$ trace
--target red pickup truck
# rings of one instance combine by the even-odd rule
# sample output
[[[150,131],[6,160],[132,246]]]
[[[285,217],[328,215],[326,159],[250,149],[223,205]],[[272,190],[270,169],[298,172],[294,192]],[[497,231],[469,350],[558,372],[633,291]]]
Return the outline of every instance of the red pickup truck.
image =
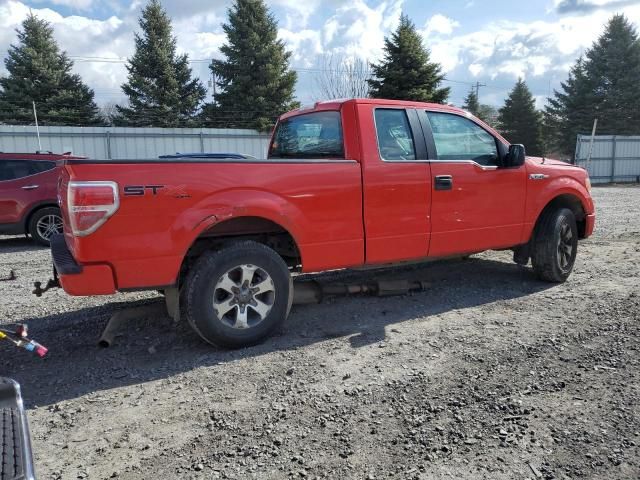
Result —
[[[287,317],[292,303],[292,273],[393,264],[474,253],[490,249],[513,249],[515,262],[526,265],[531,258],[534,272],[543,280],[562,283],[570,274],[577,253],[577,239],[591,236],[596,218],[586,170],[563,162],[526,156],[523,145],[511,145],[491,128],[465,111],[444,105],[370,99],[319,102],[312,108],[293,111],[282,116],[276,125],[266,159],[188,158],[141,160],[67,160],[58,188],[64,223],[64,235],[52,238],[52,256],[61,286],[71,295],[98,295],[131,290],[160,289],[173,298],[172,303],[204,339],[213,344],[234,347],[253,344],[263,339]]]

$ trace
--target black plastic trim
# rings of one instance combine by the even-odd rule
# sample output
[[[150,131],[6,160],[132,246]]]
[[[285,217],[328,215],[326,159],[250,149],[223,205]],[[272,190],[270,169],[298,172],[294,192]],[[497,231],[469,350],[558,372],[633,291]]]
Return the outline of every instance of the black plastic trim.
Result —
[[[33,458],[28,423],[18,383],[10,379],[0,377],[0,435],[6,440],[0,443],[0,478],[12,480],[34,480]]]
[[[70,275],[82,273],[83,269],[76,261],[68,248],[63,234],[53,234],[50,239],[51,252],[55,269],[60,275]]]

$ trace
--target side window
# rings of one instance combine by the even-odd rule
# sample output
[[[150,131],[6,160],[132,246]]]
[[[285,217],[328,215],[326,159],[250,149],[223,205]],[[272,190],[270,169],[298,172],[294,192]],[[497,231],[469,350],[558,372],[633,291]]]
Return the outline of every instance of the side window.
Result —
[[[433,112],[427,112],[433,134],[438,160],[472,160],[482,165],[496,165],[498,157],[497,147],[495,138],[475,123],[468,119],[454,114]]]
[[[383,160],[416,160],[414,141],[407,116],[406,111],[402,109],[375,109],[374,114],[378,144],[380,155]]]
[[[31,175],[28,163],[29,162],[17,160],[0,160],[0,181],[16,180]]]
[[[278,123],[269,152],[269,158],[325,158],[344,159],[343,135],[339,111],[326,111],[299,115],[287,118]]]
[[[30,174],[36,174],[51,170],[56,167],[56,163],[52,161],[30,161],[29,164],[30,170]]]

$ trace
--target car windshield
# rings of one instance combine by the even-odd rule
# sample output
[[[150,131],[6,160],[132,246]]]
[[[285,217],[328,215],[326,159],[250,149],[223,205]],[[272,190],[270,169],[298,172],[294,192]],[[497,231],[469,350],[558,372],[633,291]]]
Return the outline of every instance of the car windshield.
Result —
[[[269,158],[344,158],[344,151],[342,129],[339,111],[324,111],[300,115],[284,119],[278,123],[269,152]]]

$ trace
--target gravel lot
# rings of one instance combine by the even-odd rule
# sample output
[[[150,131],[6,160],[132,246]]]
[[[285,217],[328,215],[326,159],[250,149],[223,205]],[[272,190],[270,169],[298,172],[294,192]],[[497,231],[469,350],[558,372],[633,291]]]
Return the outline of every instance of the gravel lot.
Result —
[[[640,187],[601,187],[594,190],[598,213],[596,236],[580,244],[576,268],[566,285],[551,285],[535,281],[529,269],[512,264],[509,252],[488,252],[464,261],[440,262],[385,275],[414,275],[432,283],[427,291],[399,297],[358,297],[330,299],[319,305],[295,307],[282,334],[257,347],[236,351],[219,351],[206,346],[185,324],[175,325],[162,313],[130,323],[110,350],[95,345],[108,316],[125,307],[160,301],[156,294],[121,294],[113,297],[73,298],[56,289],[39,299],[30,294],[33,281],[50,278],[49,252],[21,238],[0,238],[0,278],[15,268],[18,280],[0,282],[0,323],[28,322],[33,337],[51,348],[49,357],[42,361],[8,345],[0,345],[0,372],[21,381],[29,410],[37,472],[44,479],[250,478],[413,479],[467,478],[500,479],[634,479],[640,477],[640,322]]]

